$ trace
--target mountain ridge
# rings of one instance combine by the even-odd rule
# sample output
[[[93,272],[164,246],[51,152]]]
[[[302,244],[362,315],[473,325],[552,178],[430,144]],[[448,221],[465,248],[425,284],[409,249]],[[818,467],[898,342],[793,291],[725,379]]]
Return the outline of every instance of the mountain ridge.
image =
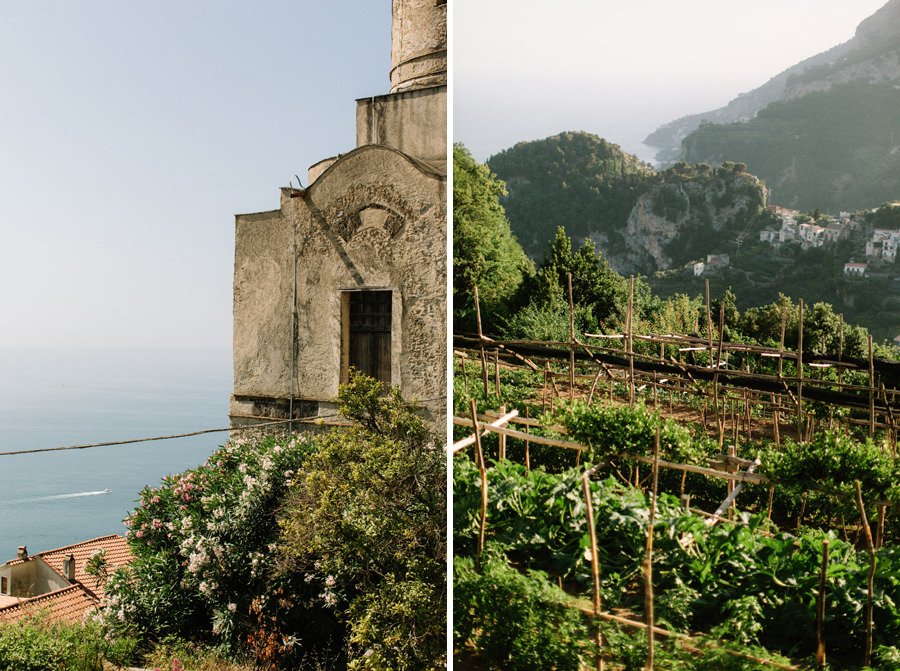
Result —
[[[757,88],[739,95],[722,108],[685,116],[662,125],[645,138],[644,143],[658,149],[657,159],[663,162],[678,160],[683,157],[681,143],[705,121],[720,124],[739,122],[754,118],[763,109],[774,102],[796,98],[812,92],[830,90],[834,85],[863,80],[885,84],[900,83],[900,0],[890,1],[857,26],[854,36],[849,40],[808,58],[782,71]]]

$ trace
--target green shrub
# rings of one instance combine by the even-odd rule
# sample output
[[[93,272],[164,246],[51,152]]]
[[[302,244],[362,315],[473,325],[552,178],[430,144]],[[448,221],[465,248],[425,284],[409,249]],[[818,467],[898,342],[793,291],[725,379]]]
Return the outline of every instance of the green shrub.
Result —
[[[441,669],[446,661],[446,473],[445,450],[395,389],[385,396],[379,382],[358,376],[339,393],[344,413],[357,420],[360,425],[343,432],[333,432],[317,439],[317,449],[294,481],[279,520],[281,528],[281,571],[320,583],[321,604],[337,613],[348,629],[346,642],[350,669],[392,670]]]
[[[483,558],[480,573],[471,558],[457,558],[454,563],[454,648],[457,654],[469,654],[489,668],[511,671],[541,669],[564,671],[578,671],[583,660],[589,632],[579,611],[566,605],[570,601],[565,593],[547,580],[547,575],[536,570],[523,574],[512,568],[497,551],[489,551]]]
[[[161,486],[141,491],[141,504],[127,519],[135,562],[109,577],[103,621],[112,633],[154,641],[170,637],[214,647],[231,656],[250,655],[264,668],[426,669],[440,665],[446,650],[443,614],[446,609],[445,515],[446,479],[444,452],[411,407],[401,400],[397,389],[385,395],[381,383],[356,375],[340,392],[341,410],[359,423],[355,428],[280,437],[242,434],[214,453],[204,465],[164,479]]]
[[[12,623],[0,624],[0,671],[44,671],[51,669],[62,671],[103,671],[102,659],[109,646],[96,624],[48,624],[41,615]]]

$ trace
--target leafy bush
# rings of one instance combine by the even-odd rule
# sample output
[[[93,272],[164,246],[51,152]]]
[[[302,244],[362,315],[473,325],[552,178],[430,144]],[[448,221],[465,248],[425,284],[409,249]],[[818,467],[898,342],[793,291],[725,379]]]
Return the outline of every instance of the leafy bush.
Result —
[[[40,616],[11,623],[0,624],[0,671],[44,671],[51,669],[62,671],[103,671],[102,661],[111,646],[104,638],[99,627],[95,624],[75,625],[57,623],[49,624]]]
[[[446,478],[445,451],[395,389],[385,397],[377,380],[359,377],[339,393],[343,411],[358,421],[360,426],[319,437],[316,451],[293,484],[281,516],[281,571],[315,581],[323,580],[322,600],[347,622],[350,669],[433,669],[445,665],[446,637]]]
[[[565,606],[570,599],[562,590],[548,582],[546,574],[536,571],[522,574],[508,564],[499,552],[490,549],[483,558],[479,572],[471,558],[457,558],[454,564],[454,648],[457,654],[470,655],[490,668],[510,671],[540,669],[564,671],[579,671],[589,633],[578,610]]]
[[[443,452],[396,390],[385,396],[379,382],[357,375],[340,391],[341,411],[359,421],[360,427],[323,433],[282,436],[242,434],[217,451],[202,466],[164,479],[161,486],[141,491],[141,504],[128,518],[130,542],[136,558],[131,566],[109,577],[103,621],[115,635],[130,634],[150,642],[173,636],[190,641],[215,644],[227,654],[250,653],[262,668],[328,667],[422,669],[436,665],[445,649],[445,629],[438,614],[445,611],[445,476]]]

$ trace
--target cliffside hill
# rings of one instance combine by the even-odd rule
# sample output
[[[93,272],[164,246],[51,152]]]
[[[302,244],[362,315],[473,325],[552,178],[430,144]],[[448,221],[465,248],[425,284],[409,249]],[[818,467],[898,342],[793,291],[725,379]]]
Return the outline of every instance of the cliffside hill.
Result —
[[[514,233],[526,252],[533,257],[540,256],[554,237],[557,226],[563,226],[575,239],[582,239],[598,231],[613,232],[622,227],[639,195],[645,192],[658,178],[654,170],[636,157],[623,151],[620,147],[594,135],[582,132],[565,132],[542,140],[522,142],[488,159],[487,166],[505,181],[509,194],[504,203]]]
[[[726,124],[754,118],[760,110],[777,101],[794,99],[812,92],[830,91],[833,87],[851,82],[862,82],[892,86],[900,83],[900,0],[890,0],[887,4],[859,25],[853,38],[847,42],[805,60],[780,73],[758,88],[740,95],[723,108],[680,118],[662,126],[644,139],[646,143],[659,149],[658,158],[663,161],[672,161],[682,157],[681,142],[704,122]]]
[[[615,145],[588,133],[568,132],[541,140],[519,143],[488,160],[489,168],[507,183],[506,211],[514,234],[530,256],[541,257],[559,225],[576,240],[591,238],[615,270],[624,273],[638,272],[646,274],[676,266],[707,254],[724,251],[738,236],[752,227],[764,205],[764,186],[740,164],[727,163],[718,168],[680,163],[660,173]]]

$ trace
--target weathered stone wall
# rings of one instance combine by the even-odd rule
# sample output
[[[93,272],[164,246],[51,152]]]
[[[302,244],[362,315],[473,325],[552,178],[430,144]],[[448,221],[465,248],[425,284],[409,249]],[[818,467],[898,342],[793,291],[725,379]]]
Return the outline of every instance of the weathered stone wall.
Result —
[[[283,190],[281,211],[237,217],[235,289],[235,396],[288,397],[291,393],[291,289],[293,284],[291,225],[296,225],[297,253],[297,295],[296,382],[293,390],[295,398],[330,404],[336,400],[341,371],[341,292],[362,289],[390,289],[393,293],[391,380],[408,399],[419,398],[434,414],[442,417],[446,384],[446,178],[442,173],[393,149],[371,144],[338,158],[309,188],[304,198],[290,198],[289,190]],[[239,402],[232,401],[232,414],[243,414]]]
[[[233,309],[233,341],[234,395],[288,397],[290,393],[291,305],[292,283],[292,254],[291,231],[282,211],[277,211],[235,216],[235,263]],[[284,365],[288,356],[288,367]]]
[[[447,91],[445,86],[357,100],[356,120],[357,124],[356,143],[357,147],[369,144],[380,144],[396,148],[410,155],[429,162],[442,171],[446,172],[447,153],[446,148]]]
[[[392,93],[411,89],[447,85],[447,51],[446,3],[433,0],[392,0],[392,66],[390,77]]]

